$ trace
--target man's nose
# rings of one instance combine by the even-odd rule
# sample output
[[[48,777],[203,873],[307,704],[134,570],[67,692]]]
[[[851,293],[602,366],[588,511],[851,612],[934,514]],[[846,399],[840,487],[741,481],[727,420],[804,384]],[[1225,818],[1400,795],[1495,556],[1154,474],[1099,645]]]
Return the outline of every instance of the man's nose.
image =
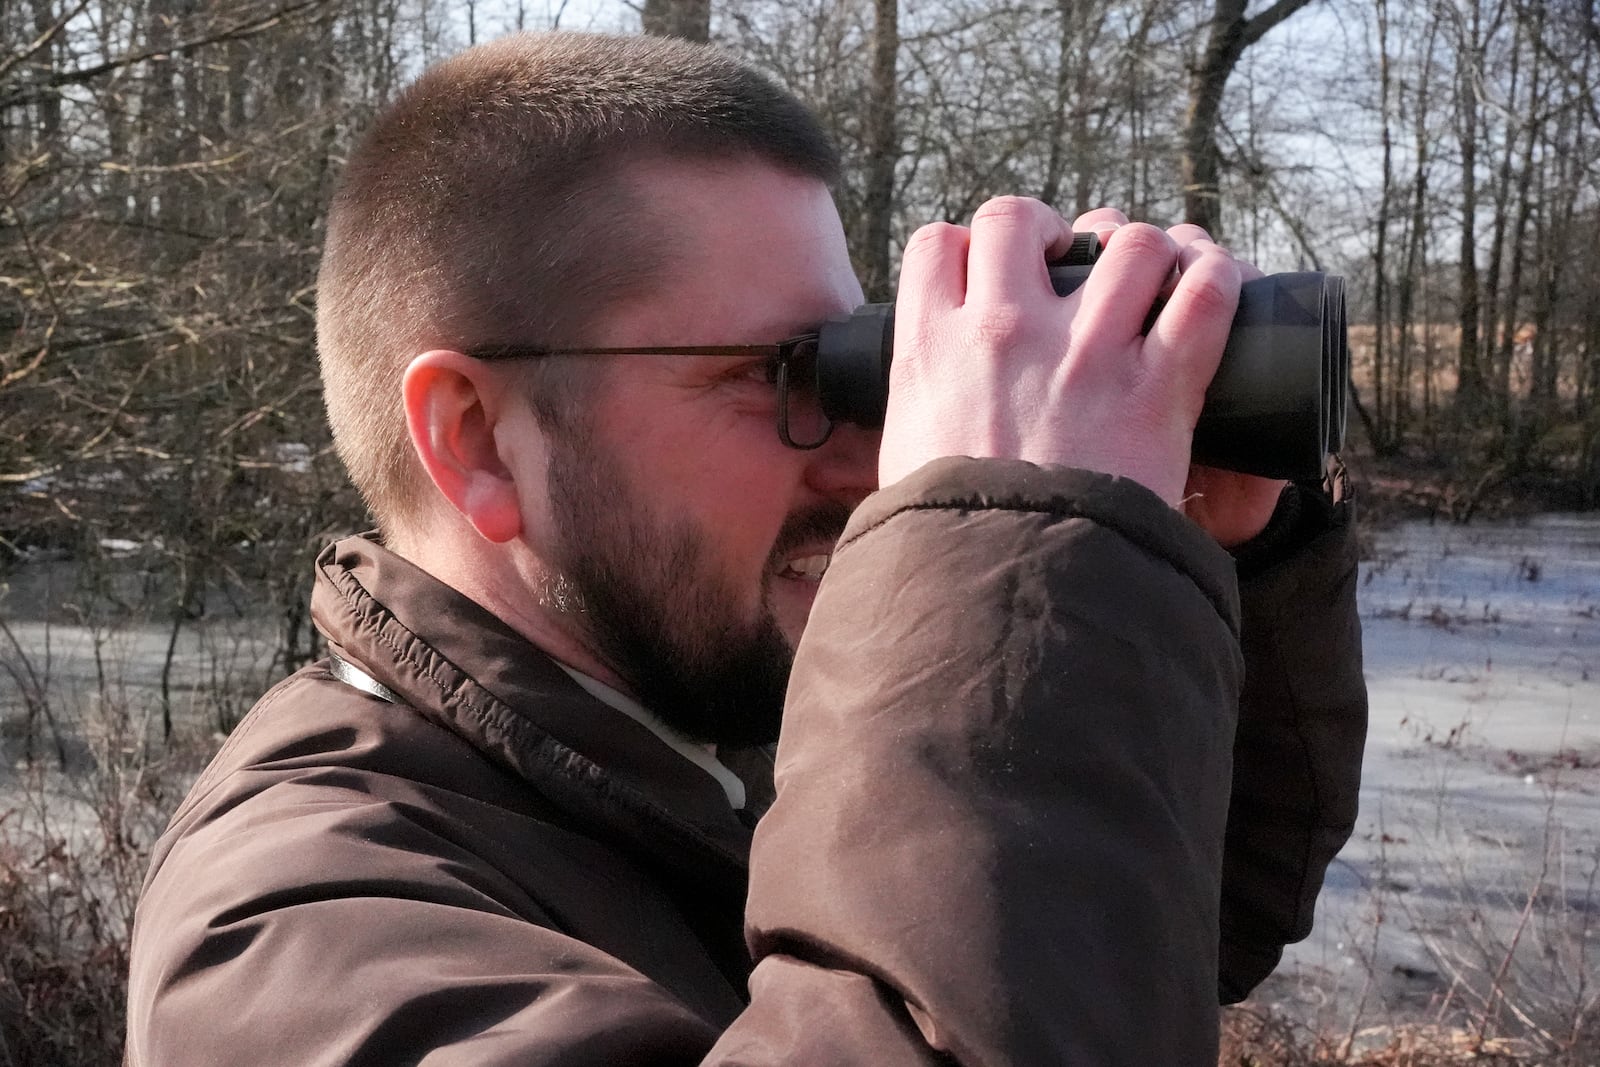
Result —
[[[867,496],[878,488],[878,462],[882,433],[879,429],[868,430],[848,423],[835,425],[826,442],[812,454],[807,470],[807,483],[815,491],[840,501],[853,510]]]

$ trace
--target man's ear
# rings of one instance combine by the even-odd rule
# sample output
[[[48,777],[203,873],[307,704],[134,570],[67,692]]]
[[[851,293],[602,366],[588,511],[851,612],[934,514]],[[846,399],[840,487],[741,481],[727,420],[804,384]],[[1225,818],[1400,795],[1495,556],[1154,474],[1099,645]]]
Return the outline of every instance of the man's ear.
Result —
[[[486,539],[500,544],[522,533],[522,516],[514,473],[502,460],[496,446],[496,422],[510,413],[508,406],[516,392],[507,389],[502,376],[482,362],[455,351],[433,350],[414,358],[403,378],[403,399],[411,442],[425,470],[443,497]]]

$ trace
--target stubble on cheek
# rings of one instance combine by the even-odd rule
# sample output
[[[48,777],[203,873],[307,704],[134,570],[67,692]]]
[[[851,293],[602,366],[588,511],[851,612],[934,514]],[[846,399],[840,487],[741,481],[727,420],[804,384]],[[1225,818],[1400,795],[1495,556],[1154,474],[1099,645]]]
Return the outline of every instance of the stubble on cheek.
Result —
[[[559,606],[601,661],[616,673],[651,711],[693,740],[735,744],[762,743],[776,738],[792,652],[767,611],[768,590],[744,587],[720,560],[718,539],[687,516],[663,516],[631,486],[623,464],[592,436],[581,429],[562,437],[552,450],[548,483],[557,536],[553,565],[539,593],[553,606]]]
[[[586,614],[588,609],[580,588],[564,571],[550,568],[538,577],[535,588],[535,593],[540,609],[572,619]]]

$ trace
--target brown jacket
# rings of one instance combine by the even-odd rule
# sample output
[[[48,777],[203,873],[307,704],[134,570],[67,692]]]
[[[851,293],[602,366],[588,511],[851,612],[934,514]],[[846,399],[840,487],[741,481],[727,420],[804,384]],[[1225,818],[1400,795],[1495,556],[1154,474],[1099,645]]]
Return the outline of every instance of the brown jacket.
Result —
[[[598,702],[490,614],[368,540],[344,540],[319,558],[313,613],[335,650],[401,697],[389,704],[310,666],[267,693],[198,782],[158,846],[137,917],[130,988],[128,1063],[142,1067],[279,1065],[978,1064],[1215,1064],[1219,946],[1225,996],[1259,981],[1285,939],[1305,933],[1321,872],[1352,822],[1364,707],[1348,533],[1337,514],[1302,516],[1290,541],[1327,531],[1291,565],[1266,566],[1246,626],[1263,626],[1262,678],[1247,687],[1242,738],[1257,750],[1232,757],[1244,672],[1234,560],[1140,487],[1097,475],[1011,463],[945,460],[869,500],[854,516],[825,581],[795,667],[777,765],[777,797],[753,836],[713,780],[625,716]],[[1230,762],[1266,780],[1238,785],[1230,814]],[[1230,887],[1218,909],[1225,831]]]

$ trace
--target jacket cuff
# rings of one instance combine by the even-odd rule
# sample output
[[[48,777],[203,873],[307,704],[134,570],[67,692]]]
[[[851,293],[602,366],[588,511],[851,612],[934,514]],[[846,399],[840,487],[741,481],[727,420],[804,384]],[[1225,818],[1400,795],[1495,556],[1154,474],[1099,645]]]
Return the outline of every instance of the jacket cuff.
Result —
[[[841,548],[905,511],[932,509],[971,511],[1026,511],[1066,518],[1082,518],[1114,531],[1192,580],[1237,636],[1240,616],[1234,558],[1211,537],[1148,489],[1133,480],[1081,469],[1009,459],[945,457],[930,462],[908,476],[870,496],[854,513],[841,540]]]
[[[1266,527],[1256,537],[1230,550],[1237,564],[1238,579],[1242,585],[1296,558],[1330,531],[1348,526],[1353,517],[1354,493],[1342,462],[1335,459],[1327,476],[1320,482],[1314,480],[1291,483],[1284,488],[1276,508]]]

